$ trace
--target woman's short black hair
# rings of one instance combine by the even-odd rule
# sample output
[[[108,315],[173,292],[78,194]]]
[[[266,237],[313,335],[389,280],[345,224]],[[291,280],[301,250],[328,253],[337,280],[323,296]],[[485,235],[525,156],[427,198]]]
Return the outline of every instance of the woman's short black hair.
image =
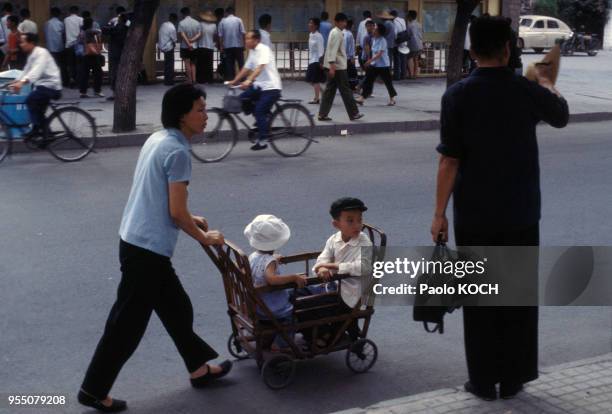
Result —
[[[380,35],[382,37],[384,37],[386,35],[387,31],[387,29],[384,23],[382,22],[377,22],[376,25],[376,29]],[[389,44],[388,47],[391,47]]]
[[[205,91],[190,84],[180,84],[168,89],[164,95],[162,101],[162,109],[161,120],[164,128],[173,128],[180,129],[180,124],[181,118],[192,110],[194,102],[201,98],[207,99]]]
[[[93,25],[93,19],[90,17],[85,17],[83,20],[82,26],[83,30],[87,30],[92,29]]]
[[[504,50],[507,43],[511,41],[512,34],[510,25],[505,17],[491,16],[482,16],[477,18],[471,23],[469,33],[471,41],[471,48],[477,56],[487,58],[495,58],[503,56]]]

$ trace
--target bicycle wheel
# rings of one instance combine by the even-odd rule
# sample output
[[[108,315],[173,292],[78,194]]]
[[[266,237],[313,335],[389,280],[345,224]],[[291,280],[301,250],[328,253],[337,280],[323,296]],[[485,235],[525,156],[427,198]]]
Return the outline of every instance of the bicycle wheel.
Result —
[[[0,162],[2,162],[9,152],[11,147],[12,143],[10,132],[8,128],[5,124],[1,124],[0,129]]]
[[[314,121],[312,115],[303,105],[290,103],[282,105],[272,114],[270,125],[270,144],[275,152],[282,156],[289,157],[293,157],[298,156],[307,150],[313,141],[314,125]]]
[[[207,111],[208,117],[207,127],[203,134],[193,136],[191,140],[191,154],[200,161],[206,163],[218,162],[227,157],[237,142],[238,136],[237,128],[234,120],[230,114],[217,108]]]
[[[45,148],[56,158],[65,162],[72,162],[81,160],[93,150],[96,141],[97,131],[94,118],[87,112],[81,108],[69,106],[61,108],[53,112],[47,120],[46,127],[46,143]]]

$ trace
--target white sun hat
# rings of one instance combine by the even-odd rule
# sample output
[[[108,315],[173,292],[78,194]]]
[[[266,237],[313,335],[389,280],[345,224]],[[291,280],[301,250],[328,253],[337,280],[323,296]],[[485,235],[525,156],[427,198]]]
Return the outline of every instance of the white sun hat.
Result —
[[[410,50],[407,45],[403,44],[398,47],[399,54],[400,53],[405,55],[410,53]]]
[[[273,251],[278,249],[284,245],[289,240],[291,232],[288,226],[279,218],[273,215],[264,214],[256,217],[245,227],[244,234],[249,241],[249,244],[255,249],[263,251]]]

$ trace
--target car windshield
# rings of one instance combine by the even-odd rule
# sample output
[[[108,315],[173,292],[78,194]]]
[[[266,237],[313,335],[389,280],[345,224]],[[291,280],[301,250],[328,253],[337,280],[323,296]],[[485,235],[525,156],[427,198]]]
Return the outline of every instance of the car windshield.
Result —
[[[531,19],[521,19],[520,24],[520,26],[524,26],[527,27],[531,26],[533,20]]]

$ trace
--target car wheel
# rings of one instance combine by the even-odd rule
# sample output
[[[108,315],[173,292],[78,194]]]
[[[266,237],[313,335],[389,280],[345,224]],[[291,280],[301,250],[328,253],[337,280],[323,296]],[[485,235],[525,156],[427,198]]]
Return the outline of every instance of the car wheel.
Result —
[[[521,38],[519,38],[517,42],[517,47],[520,49],[524,49],[524,40]]]

